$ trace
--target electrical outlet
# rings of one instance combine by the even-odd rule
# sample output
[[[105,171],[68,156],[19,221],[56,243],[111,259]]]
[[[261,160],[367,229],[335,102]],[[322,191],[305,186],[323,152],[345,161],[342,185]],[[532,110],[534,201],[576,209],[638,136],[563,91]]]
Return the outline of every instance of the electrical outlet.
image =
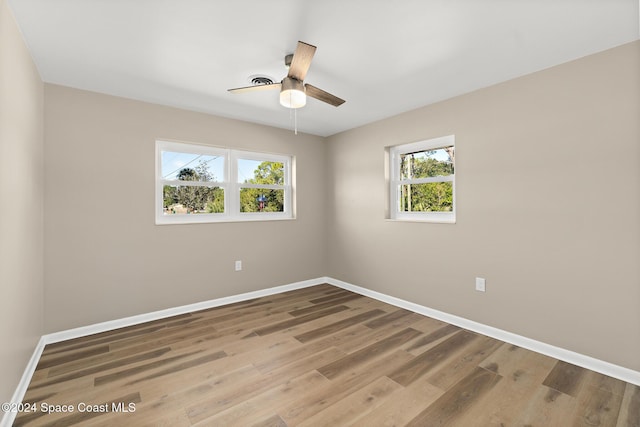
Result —
[[[242,269],[242,262],[241,260],[237,260],[236,262],[235,260],[235,271],[241,271]]]
[[[475,282],[475,287],[476,291],[485,292],[486,290],[486,280],[483,278],[476,277]]]

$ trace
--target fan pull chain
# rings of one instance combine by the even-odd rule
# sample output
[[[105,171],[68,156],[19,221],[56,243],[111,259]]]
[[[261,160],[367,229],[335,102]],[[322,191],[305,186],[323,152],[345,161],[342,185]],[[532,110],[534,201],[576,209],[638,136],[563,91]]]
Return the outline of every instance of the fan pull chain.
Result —
[[[295,108],[291,108],[290,110],[289,108],[290,116],[290,120],[294,119],[293,120],[294,124],[294,134],[297,135],[297,109]]]

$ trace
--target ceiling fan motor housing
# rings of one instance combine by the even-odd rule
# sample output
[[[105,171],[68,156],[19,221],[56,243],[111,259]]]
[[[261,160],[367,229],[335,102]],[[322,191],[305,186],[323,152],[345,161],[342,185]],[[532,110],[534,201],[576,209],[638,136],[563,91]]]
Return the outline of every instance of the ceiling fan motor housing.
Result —
[[[290,108],[299,108],[306,105],[306,99],[305,88],[303,82],[297,79],[290,77],[285,77],[281,82],[280,103],[284,106]]]
[[[286,55],[284,60],[285,64],[286,67],[289,68],[292,62],[294,54],[290,54]]]

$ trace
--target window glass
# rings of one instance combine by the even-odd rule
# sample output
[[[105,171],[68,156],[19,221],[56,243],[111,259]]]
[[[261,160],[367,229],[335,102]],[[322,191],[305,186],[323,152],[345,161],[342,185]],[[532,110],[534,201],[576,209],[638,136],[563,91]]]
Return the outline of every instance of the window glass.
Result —
[[[453,154],[454,148],[451,146],[434,149],[403,154],[400,156],[401,166],[400,164],[401,179],[416,178],[421,178],[452,175],[454,173]]]
[[[202,154],[185,153],[168,151],[162,151],[162,179],[169,180],[208,181],[224,181],[224,156],[218,156]]]
[[[285,168],[282,162],[262,160],[252,160],[239,158],[238,161],[238,182],[243,183],[266,184],[285,185]]]
[[[455,139],[453,135],[413,143],[400,145],[389,148],[389,169],[390,195],[389,218],[401,220],[441,222],[455,222]]]
[[[167,185],[163,185],[163,211],[164,215],[178,215],[224,213],[224,189],[219,187],[201,186]]]
[[[400,186],[400,203],[399,210],[402,212],[451,212],[453,207],[453,186],[452,182],[438,182],[434,183],[406,184]]]
[[[156,146],[157,157],[156,196],[156,224],[173,224],[197,222],[240,221],[262,219],[293,219],[292,194],[292,157],[283,155],[249,152],[199,145],[161,141],[157,141]]]
[[[241,212],[245,213],[254,212],[262,213],[273,212],[284,212],[284,203],[285,191],[281,189],[242,188],[240,191]]]

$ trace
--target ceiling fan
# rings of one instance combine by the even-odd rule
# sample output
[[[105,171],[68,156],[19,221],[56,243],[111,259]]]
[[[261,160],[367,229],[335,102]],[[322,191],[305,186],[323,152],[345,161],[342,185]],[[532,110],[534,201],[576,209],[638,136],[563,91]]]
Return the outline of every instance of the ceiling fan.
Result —
[[[280,104],[288,108],[296,109],[306,105],[306,95],[337,107],[346,101],[323,90],[309,84],[305,84],[304,80],[317,47],[298,40],[297,47],[294,54],[290,54],[285,57],[285,65],[290,68],[287,75],[280,83],[260,84],[252,86],[229,89],[228,91],[232,93],[240,93],[252,91],[275,89],[280,89]]]

